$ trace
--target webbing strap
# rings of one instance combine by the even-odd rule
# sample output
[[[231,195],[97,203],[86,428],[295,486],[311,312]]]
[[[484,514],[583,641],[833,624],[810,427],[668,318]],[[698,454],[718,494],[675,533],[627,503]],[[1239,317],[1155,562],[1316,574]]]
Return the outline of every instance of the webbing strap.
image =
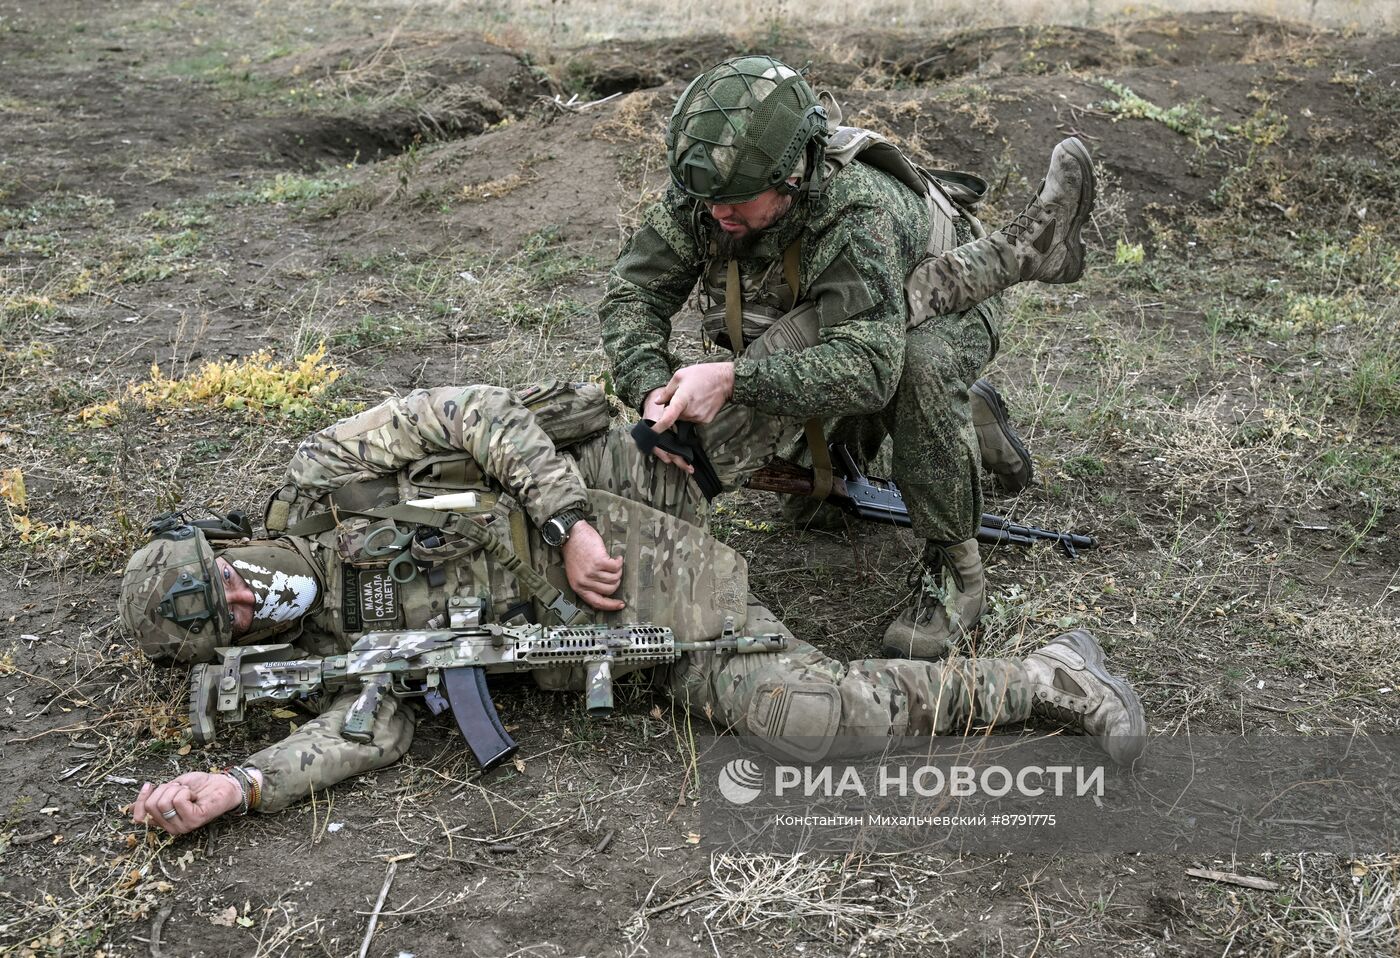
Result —
[[[515,554],[521,557],[528,557],[530,552],[525,515],[521,509],[512,509],[509,515],[509,524],[511,544]]]
[[[812,456],[813,480],[812,498],[824,499],[830,494],[833,484],[833,469],[829,449],[825,440],[821,420],[817,418],[810,418],[804,425],[805,436]]]
[[[800,237],[792,242],[785,250],[783,254],[782,267],[784,278],[789,290],[790,298],[786,308],[790,311],[796,307],[800,294],[799,273],[801,248],[801,242]]]
[[[730,342],[730,347],[736,357],[743,353],[744,345],[742,319],[743,293],[737,259],[730,258],[727,267],[725,301],[725,320]]]

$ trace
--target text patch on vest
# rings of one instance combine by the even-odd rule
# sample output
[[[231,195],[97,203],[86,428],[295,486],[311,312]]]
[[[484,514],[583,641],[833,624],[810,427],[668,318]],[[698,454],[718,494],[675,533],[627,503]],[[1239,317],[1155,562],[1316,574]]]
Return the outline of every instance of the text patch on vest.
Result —
[[[399,621],[400,607],[398,585],[392,578],[387,569],[357,569],[348,566],[345,571],[346,594],[345,610],[347,631],[358,631],[397,626]]]

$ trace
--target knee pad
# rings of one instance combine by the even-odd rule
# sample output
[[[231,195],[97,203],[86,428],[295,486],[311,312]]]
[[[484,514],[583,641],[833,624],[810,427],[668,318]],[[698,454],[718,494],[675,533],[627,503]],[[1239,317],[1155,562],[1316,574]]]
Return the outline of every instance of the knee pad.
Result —
[[[745,724],[749,733],[759,738],[762,750],[777,757],[808,761],[818,761],[829,753],[841,719],[842,702],[839,690],[834,683],[789,679],[763,681],[754,690],[745,718]]]

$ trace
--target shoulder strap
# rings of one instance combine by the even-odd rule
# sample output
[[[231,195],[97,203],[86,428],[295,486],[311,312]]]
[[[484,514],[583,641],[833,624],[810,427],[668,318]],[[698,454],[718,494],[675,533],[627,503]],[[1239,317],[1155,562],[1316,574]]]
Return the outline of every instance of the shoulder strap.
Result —
[[[928,184],[915,164],[907,158],[899,148],[885,137],[873,131],[855,127],[841,127],[829,138],[825,159],[834,168],[828,172],[828,178],[857,159],[894,177],[916,194],[922,197],[928,192]]]

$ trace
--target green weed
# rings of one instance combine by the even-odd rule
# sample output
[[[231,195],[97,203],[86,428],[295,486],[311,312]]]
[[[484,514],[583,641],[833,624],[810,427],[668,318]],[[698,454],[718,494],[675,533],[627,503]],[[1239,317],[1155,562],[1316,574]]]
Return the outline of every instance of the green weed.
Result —
[[[238,196],[242,201],[302,207],[313,201],[332,195],[349,186],[345,181],[331,178],[305,176],[281,172],[272,180],[256,186]]]
[[[1141,97],[1125,85],[1113,80],[1102,78],[1097,81],[1117,98],[1096,104],[1097,108],[1105,110],[1113,115],[1115,119],[1145,119],[1157,122],[1199,144],[1205,140],[1222,141],[1229,139],[1229,134],[1218,118],[1206,115],[1204,104],[1197,100],[1164,108]]]

